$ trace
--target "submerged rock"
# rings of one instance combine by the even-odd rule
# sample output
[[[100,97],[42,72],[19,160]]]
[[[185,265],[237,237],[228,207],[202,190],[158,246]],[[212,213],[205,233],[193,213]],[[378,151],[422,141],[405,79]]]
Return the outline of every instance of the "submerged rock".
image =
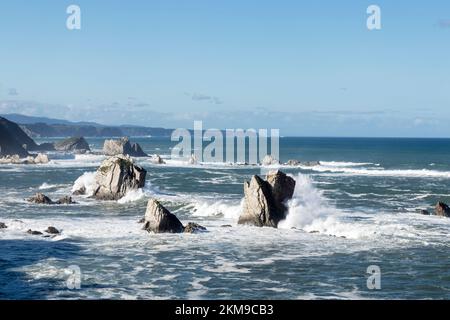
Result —
[[[161,155],[155,155],[152,159],[152,163],[157,164],[165,164],[165,161],[159,156]]]
[[[150,199],[147,204],[147,208],[144,219],[144,229],[150,232],[159,233],[183,233],[184,229],[183,225],[175,215],[169,212],[164,206],[154,199]]]
[[[450,217],[450,208],[446,203],[442,202],[438,202],[436,205],[435,210],[435,215],[445,217]]]
[[[0,222],[0,229],[4,229],[7,228],[6,224],[2,222]]]
[[[110,156],[123,155],[127,155],[135,157],[146,157],[148,156],[142,149],[139,144],[135,143],[131,144],[127,136],[117,140],[105,140],[103,148],[103,154]]]
[[[31,197],[26,201],[38,204],[53,204],[53,202],[50,198],[45,195],[41,193],[37,193],[33,196]]]
[[[184,227],[184,232],[187,233],[192,233],[203,232],[207,230],[206,228],[196,223],[190,222]]]
[[[60,234],[60,231],[54,227],[53,226],[49,226],[45,231],[46,233],[53,234]]]
[[[85,152],[90,151],[90,149],[89,145],[86,140],[82,137],[71,137],[71,138],[58,142],[55,143],[54,146],[57,151],[81,152]]]
[[[292,166],[297,166],[301,163],[299,161],[294,159],[292,159],[288,160],[285,164],[285,165]]]
[[[134,164],[132,159],[128,156],[118,155],[105,159],[98,169],[95,176],[95,181],[97,186],[92,196],[99,200],[117,200],[123,197],[129,191],[144,187],[146,175],[146,170],[141,167]]]
[[[86,188],[87,187],[83,186],[82,187],[72,192],[72,195],[78,196],[79,195],[85,195],[86,193]]]
[[[76,204],[76,202],[71,199],[73,198],[69,196],[65,196],[61,198],[55,203],[58,204]]]
[[[35,235],[43,235],[43,234],[42,232],[29,229],[27,232],[28,234]]]
[[[262,226],[277,227],[279,222],[286,218],[287,209],[284,202],[292,198],[295,187],[295,180],[278,170],[269,173],[266,178],[266,182],[257,175],[253,176],[251,180],[244,183],[244,207],[238,221],[239,224],[247,224],[262,227]]]

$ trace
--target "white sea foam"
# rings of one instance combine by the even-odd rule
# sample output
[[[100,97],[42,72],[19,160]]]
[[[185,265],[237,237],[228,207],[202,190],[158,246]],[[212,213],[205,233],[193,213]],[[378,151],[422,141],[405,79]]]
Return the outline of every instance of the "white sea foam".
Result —
[[[371,166],[379,166],[379,164],[377,164],[369,162],[351,162],[331,161],[320,161],[320,164],[324,166],[333,167],[352,167]]]
[[[331,166],[323,165],[318,165],[310,167],[306,166],[300,166],[302,169],[316,171],[314,172],[333,173],[337,173],[345,175],[366,176],[394,177],[400,177],[423,178],[450,178],[450,171],[440,171],[424,169],[388,169],[378,168],[374,169],[366,168],[342,167]]]
[[[41,184],[38,189],[41,190],[45,190],[54,188],[58,186],[59,185],[53,184],[49,184],[45,182]]]
[[[241,212],[242,208],[242,200],[239,204],[231,201],[222,200],[218,201],[203,199],[193,199],[193,216],[205,217],[210,216],[222,216],[227,219],[237,220]]]
[[[141,189],[131,190],[123,197],[117,201],[118,203],[123,204],[124,204],[137,201],[145,197],[145,193],[144,193],[143,189],[139,188]]]
[[[73,187],[72,188],[72,192],[74,192],[84,187],[86,190],[86,195],[89,196],[93,195],[94,192],[97,186],[96,184],[95,177],[96,172],[86,172],[78,178],[77,179],[74,183]]]

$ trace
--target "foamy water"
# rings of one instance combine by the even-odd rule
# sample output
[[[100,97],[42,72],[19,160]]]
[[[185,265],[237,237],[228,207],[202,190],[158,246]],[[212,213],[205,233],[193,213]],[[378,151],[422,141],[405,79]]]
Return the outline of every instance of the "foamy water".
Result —
[[[9,228],[0,230],[0,298],[104,298],[115,299],[170,298],[223,299],[260,298],[316,299],[321,298],[351,299],[356,298],[448,298],[450,275],[445,263],[450,259],[447,237],[450,226],[450,219],[419,215],[417,209],[430,208],[439,200],[450,202],[448,187],[450,168],[445,167],[439,157],[423,159],[420,164],[410,163],[410,156],[397,166],[381,158],[332,160],[332,156],[342,159],[342,151],[337,147],[334,155],[327,149],[327,158],[318,157],[306,160],[320,160],[320,166],[278,166],[296,179],[295,196],[287,203],[288,213],[286,220],[281,222],[278,229],[243,226],[236,224],[242,208],[243,182],[269,168],[221,163],[198,163],[192,166],[178,159],[168,159],[170,144],[149,140],[139,141],[148,153],[161,153],[166,161],[166,165],[154,165],[150,158],[135,159],[148,170],[146,187],[130,192],[117,201],[99,202],[88,197],[95,189],[94,177],[96,168],[105,157],[96,155],[55,155],[48,165],[0,165],[1,219]],[[205,226],[209,232],[197,234],[148,234],[138,222],[144,214],[148,198],[157,198],[185,224],[192,221]],[[36,192],[43,192],[55,200],[81,187],[87,187],[87,196],[75,196],[76,205],[41,206],[28,203],[25,199]],[[383,274],[382,291],[369,291],[366,286],[366,267],[374,264],[380,266]],[[68,267],[77,265],[82,273],[81,290],[69,290],[66,284]],[[62,234],[46,237],[45,229],[50,226],[58,228]],[[43,237],[26,234],[29,229],[43,232]],[[294,145],[298,149],[298,159],[306,152]]]

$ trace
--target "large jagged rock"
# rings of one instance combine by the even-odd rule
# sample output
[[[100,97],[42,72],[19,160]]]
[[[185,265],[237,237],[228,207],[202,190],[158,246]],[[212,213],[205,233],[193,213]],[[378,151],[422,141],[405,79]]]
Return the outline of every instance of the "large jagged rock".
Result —
[[[146,170],[134,164],[132,159],[128,156],[121,155],[117,155],[104,160],[100,167],[98,169],[95,176],[95,181],[97,186],[92,196],[100,200],[117,200],[123,197],[129,191],[144,187],[146,175]]]
[[[277,228],[279,221],[286,219],[287,209],[284,203],[288,200],[292,198],[295,187],[295,180],[278,170],[269,173],[266,178],[266,181],[256,175],[251,178],[250,182],[246,181],[244,184],[244,202],[243,211],[238,220],[238,224],[247,224],[261,227],[265,226]]]
[[[164,206],[154,199],[150,199],[147,204],[147,208],[144,219],[144,229],[150,232],[159,233],[180,233],[184,232],[184,228],[182,224],[177,217],[173,214],[168,211]]]
[[[138,143],[131,144],[127,137],[124,137],[118,140],[105,140],[103,148],[103,153],[108,156],[123,155],[127,155],[135,157],[146,157],[148,156],[142,149]]]
[[[89,145],[86,140],[82,137],[72,137],[61,141],[57,142],[53,145],[57,151],[74,152],[85,152],[90,151],[90,149]]]
[[[450,217],[450,208],[447,204],[442,202],[438,202],[436,205],[435,210],[435,215],[445,217]]]

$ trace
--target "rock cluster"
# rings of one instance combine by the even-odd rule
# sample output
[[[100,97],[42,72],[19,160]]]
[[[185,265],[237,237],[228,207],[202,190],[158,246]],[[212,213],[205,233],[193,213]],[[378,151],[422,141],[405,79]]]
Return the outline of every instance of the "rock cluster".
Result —
[[[58,204],[76,204],[76,202],[74,202],[70,196],[65,196],[60,199],[56,201],[52,201],[49,197],[41,193],[36,193],[35,195],[27,199],[27,201],[32,203],[39,204],[45,204],[49,205]]]
[[[38,155],[34,157],[30,155],[25,158],[21,159],[19,155],[9,155],[2,158],[0,158],[0,164],[45,164],[49,162],[49,159],[47,155],[39,153]]]

